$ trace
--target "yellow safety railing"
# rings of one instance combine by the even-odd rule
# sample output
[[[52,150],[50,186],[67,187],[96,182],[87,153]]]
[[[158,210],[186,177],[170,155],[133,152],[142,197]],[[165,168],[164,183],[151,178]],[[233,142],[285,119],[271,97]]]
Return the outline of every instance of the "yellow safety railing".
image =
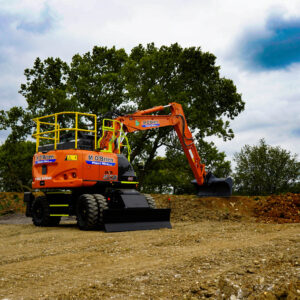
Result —
[[[50,140],[54,140],[54,149],[57,150],[57,145],[60,141],[60,131],[75,131],[75,149],[77,149],[78,137],[78,131],[85,132],[90,132],[94,133],[94,140],[95,138],[94,144],[95,150],[97,146],[97,118],[95,114],[91,114],[78,112],[61,112],[45,116],[39,117],[32,120],[36,123],[36,132],[32,135],[36,140],[36,152],[38,152],[39,145],[40,143],[40,139]],[[58,116],[62,115],[66,115],[68,114],[73,114],[75,117],[75,127],[65,128],[60,128],[58,121]],[[94,129],[89,130],[89,129],[78,128],[78,116],[83,116],[92,117],[94,120]],[[54,128],[53,130],[41,131],[41,125],[53,126]],[[48,120],[53,120],[54,118],[54,123],[50,121]]]
[[[108,145],[108,149],[103,149],[99,151],[104,152],[112,153],[113,151],[113,144],[115,144],[114,150],[115,149],[117,149],[117,153],[120,154],[121,152],[121,148],[122,146],[127,148],[128,156],[128,161],[130,161],[130,157],[131,149],[129,144],[128,139],[123,129],[123,124],[117,120],[109,119],[105,119],[103,120],[102,131],[102,137],[99,139],[98,144],[98,148],[100,148],[100,146],[102,139],[106,137],[107,133],[107,132],[111,132],[110,140],[109,141]],[[108,123],[110,125],[105,125]]]

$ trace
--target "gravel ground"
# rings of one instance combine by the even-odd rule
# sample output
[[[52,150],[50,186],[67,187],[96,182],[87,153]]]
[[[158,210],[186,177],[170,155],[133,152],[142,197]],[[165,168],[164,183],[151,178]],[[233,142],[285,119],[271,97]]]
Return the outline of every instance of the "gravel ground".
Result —
[[[17,213],[15,214],[8,214],[1,216],[0,217],[0,224],[31,224],[32,222],[30,218],[25,217],[25,215],[23,214]]]
[[[66,219],[59,227],[45,228],[33,227],[30,219],[20,215],[8,215],[0,217],[0,299],[208,299],[300,299],[300,223],[287,224],[259,223],[253,217],[253,203],[247,197],[243,198],[234,197],[222,200],[217,199],[207,200],[186,196],[171,198],[173,229],[114,233],[91,231],[86,232],[78,230],[74,219]],[[167,198],[163,196],[155,196],[160,206],[166,205]]]

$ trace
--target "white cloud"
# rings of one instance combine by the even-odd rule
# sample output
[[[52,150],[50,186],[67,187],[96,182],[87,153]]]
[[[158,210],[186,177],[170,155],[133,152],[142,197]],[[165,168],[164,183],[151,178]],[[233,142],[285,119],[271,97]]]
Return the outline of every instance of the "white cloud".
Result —
[[[224,150],[232,159],[233,152],[238,152],[243,145],[248,144],[250,145],[257,144],[259,139],[265,138],[267,143],[273,146],[278,145],[294,153],[299,153],[300,145],[300,138],[294,135],[293,131],[300,128],[300,87],[299,83],[300,73],[300,64],[295,64],[286,70],[263,72],[257,73],[244,71],[234,66],[227,66],[231,73],[231,77],[237,85],[239,90],[242,94],[243,98],[246,103],[245,111],[232,122],[232,126],[235,133],[235,138],[231,141],[226,143],[219,139],[212,138],[219,148]]]
[[[0,1],[0,11],[10,15],[16,15],[27,21],[39,22],[41,14],[46,5],[51,11],[51,15],[54,19],[52,29],[42,34],[26,33],[16,35],[17,41],[5,49],[6,62],[5,67],[0,69],[0,98],[0,109],[6,109],[10,106],[23,104],[24,100],[17,94],[21,81],[24,81],[23,69],[31,67],[37,55],[43,59],[49,56],[59,57],[69,62],[75,53],[84,53],[92,50],[93,46],[98,45],[123,47],[128,51],[139,43],[155,42],[157,46],[178,42],[182,47],[199,46],[205,51],[213,52],[218,58],[217,62],[221,67],[221,74],[233,80],[246,103],[246,110],[231,123],[235,132],[235,140],[224,143],[218,139],[214,139],[221,150],[225,150],[230,156],[245,144],[256,144],[259,138],[265,137],[268,144],[278,145],[299,153],[300,149],[299,138],[292,134],[292,129],[300,127],[300,109],[299,105],[300,87],[298,81],[300,73],[300,65],[295,65],[286,70],[255,73],[243,69],[242,63],[232,59],[238,55],[235,42],[246,29],[257,29],[263,32],[267,17],[274,11],[282,13],[285,18],[300,16],[300,2],[296,0],[257,0],[249,2],[237,0],[215,0],[209,1],[187,0],[156,0],[152,1],[130,0],[125,1],[117,0],[108,1],[100,0],[67,0],[61,1],[57,0],[39,1],[34,0],[12,1]],[[0,46],[0,57],[5,53]],[[3,38],[0,31],[0,45]],[[18,25],[13,24],[13,30]]]

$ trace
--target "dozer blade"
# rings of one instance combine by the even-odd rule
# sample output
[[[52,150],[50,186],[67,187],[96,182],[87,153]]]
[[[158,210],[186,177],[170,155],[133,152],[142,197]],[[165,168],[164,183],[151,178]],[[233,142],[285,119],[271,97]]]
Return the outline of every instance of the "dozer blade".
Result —
[[[212,173],[208,173],[205,179],[205,183],[201,186],[197,184],[196,179],[191,182],[196,186],[197,190],[197,195],[200,197],[230,197],[232,193],[232,188],[233,182],[231,178],[229,177],[225,179],[226,178],[219,178],[215,177]]]
[[[109,209],[103,211],[104,215],[103,214],[104,227],[106,232],[120,232],[124,231],[147,230],[165,228],[172,228],[170,222],[170,209],[155,209],[143,208],[141,209],[129,209],[117,210]]]

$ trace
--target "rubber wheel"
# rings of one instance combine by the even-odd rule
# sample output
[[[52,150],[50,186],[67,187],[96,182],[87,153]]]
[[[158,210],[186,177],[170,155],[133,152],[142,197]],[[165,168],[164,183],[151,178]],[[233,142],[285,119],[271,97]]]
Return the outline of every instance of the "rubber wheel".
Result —
[[[97,201],[92,194],[83,194],[78,198],[76,210],[77,219],[77,223],[80,229],[83,230],[91,230],[96,228],[98,224],[98,214],[99,216],[98,205]]]
[[[149,194],[144,194],[145,197],[147,201],[150,208],[152,209],[156,209],[156,205],[155,201],[151,195]]]
[[[31,211],[33,224],[36,226],[57,226],[59,223],[61,218],[59,217],[50,217],[50,214],[48,202],[46,197],[45,196],[41,196],[39,197],[38,197],[33,201]]]
[[[103,195],[99,194],[95,194],[93,195],[97,202],[98,208],[98,225],[102,228],[104,227],[103,212],[103,211],[108,209],[108,206],[106,198]]]

